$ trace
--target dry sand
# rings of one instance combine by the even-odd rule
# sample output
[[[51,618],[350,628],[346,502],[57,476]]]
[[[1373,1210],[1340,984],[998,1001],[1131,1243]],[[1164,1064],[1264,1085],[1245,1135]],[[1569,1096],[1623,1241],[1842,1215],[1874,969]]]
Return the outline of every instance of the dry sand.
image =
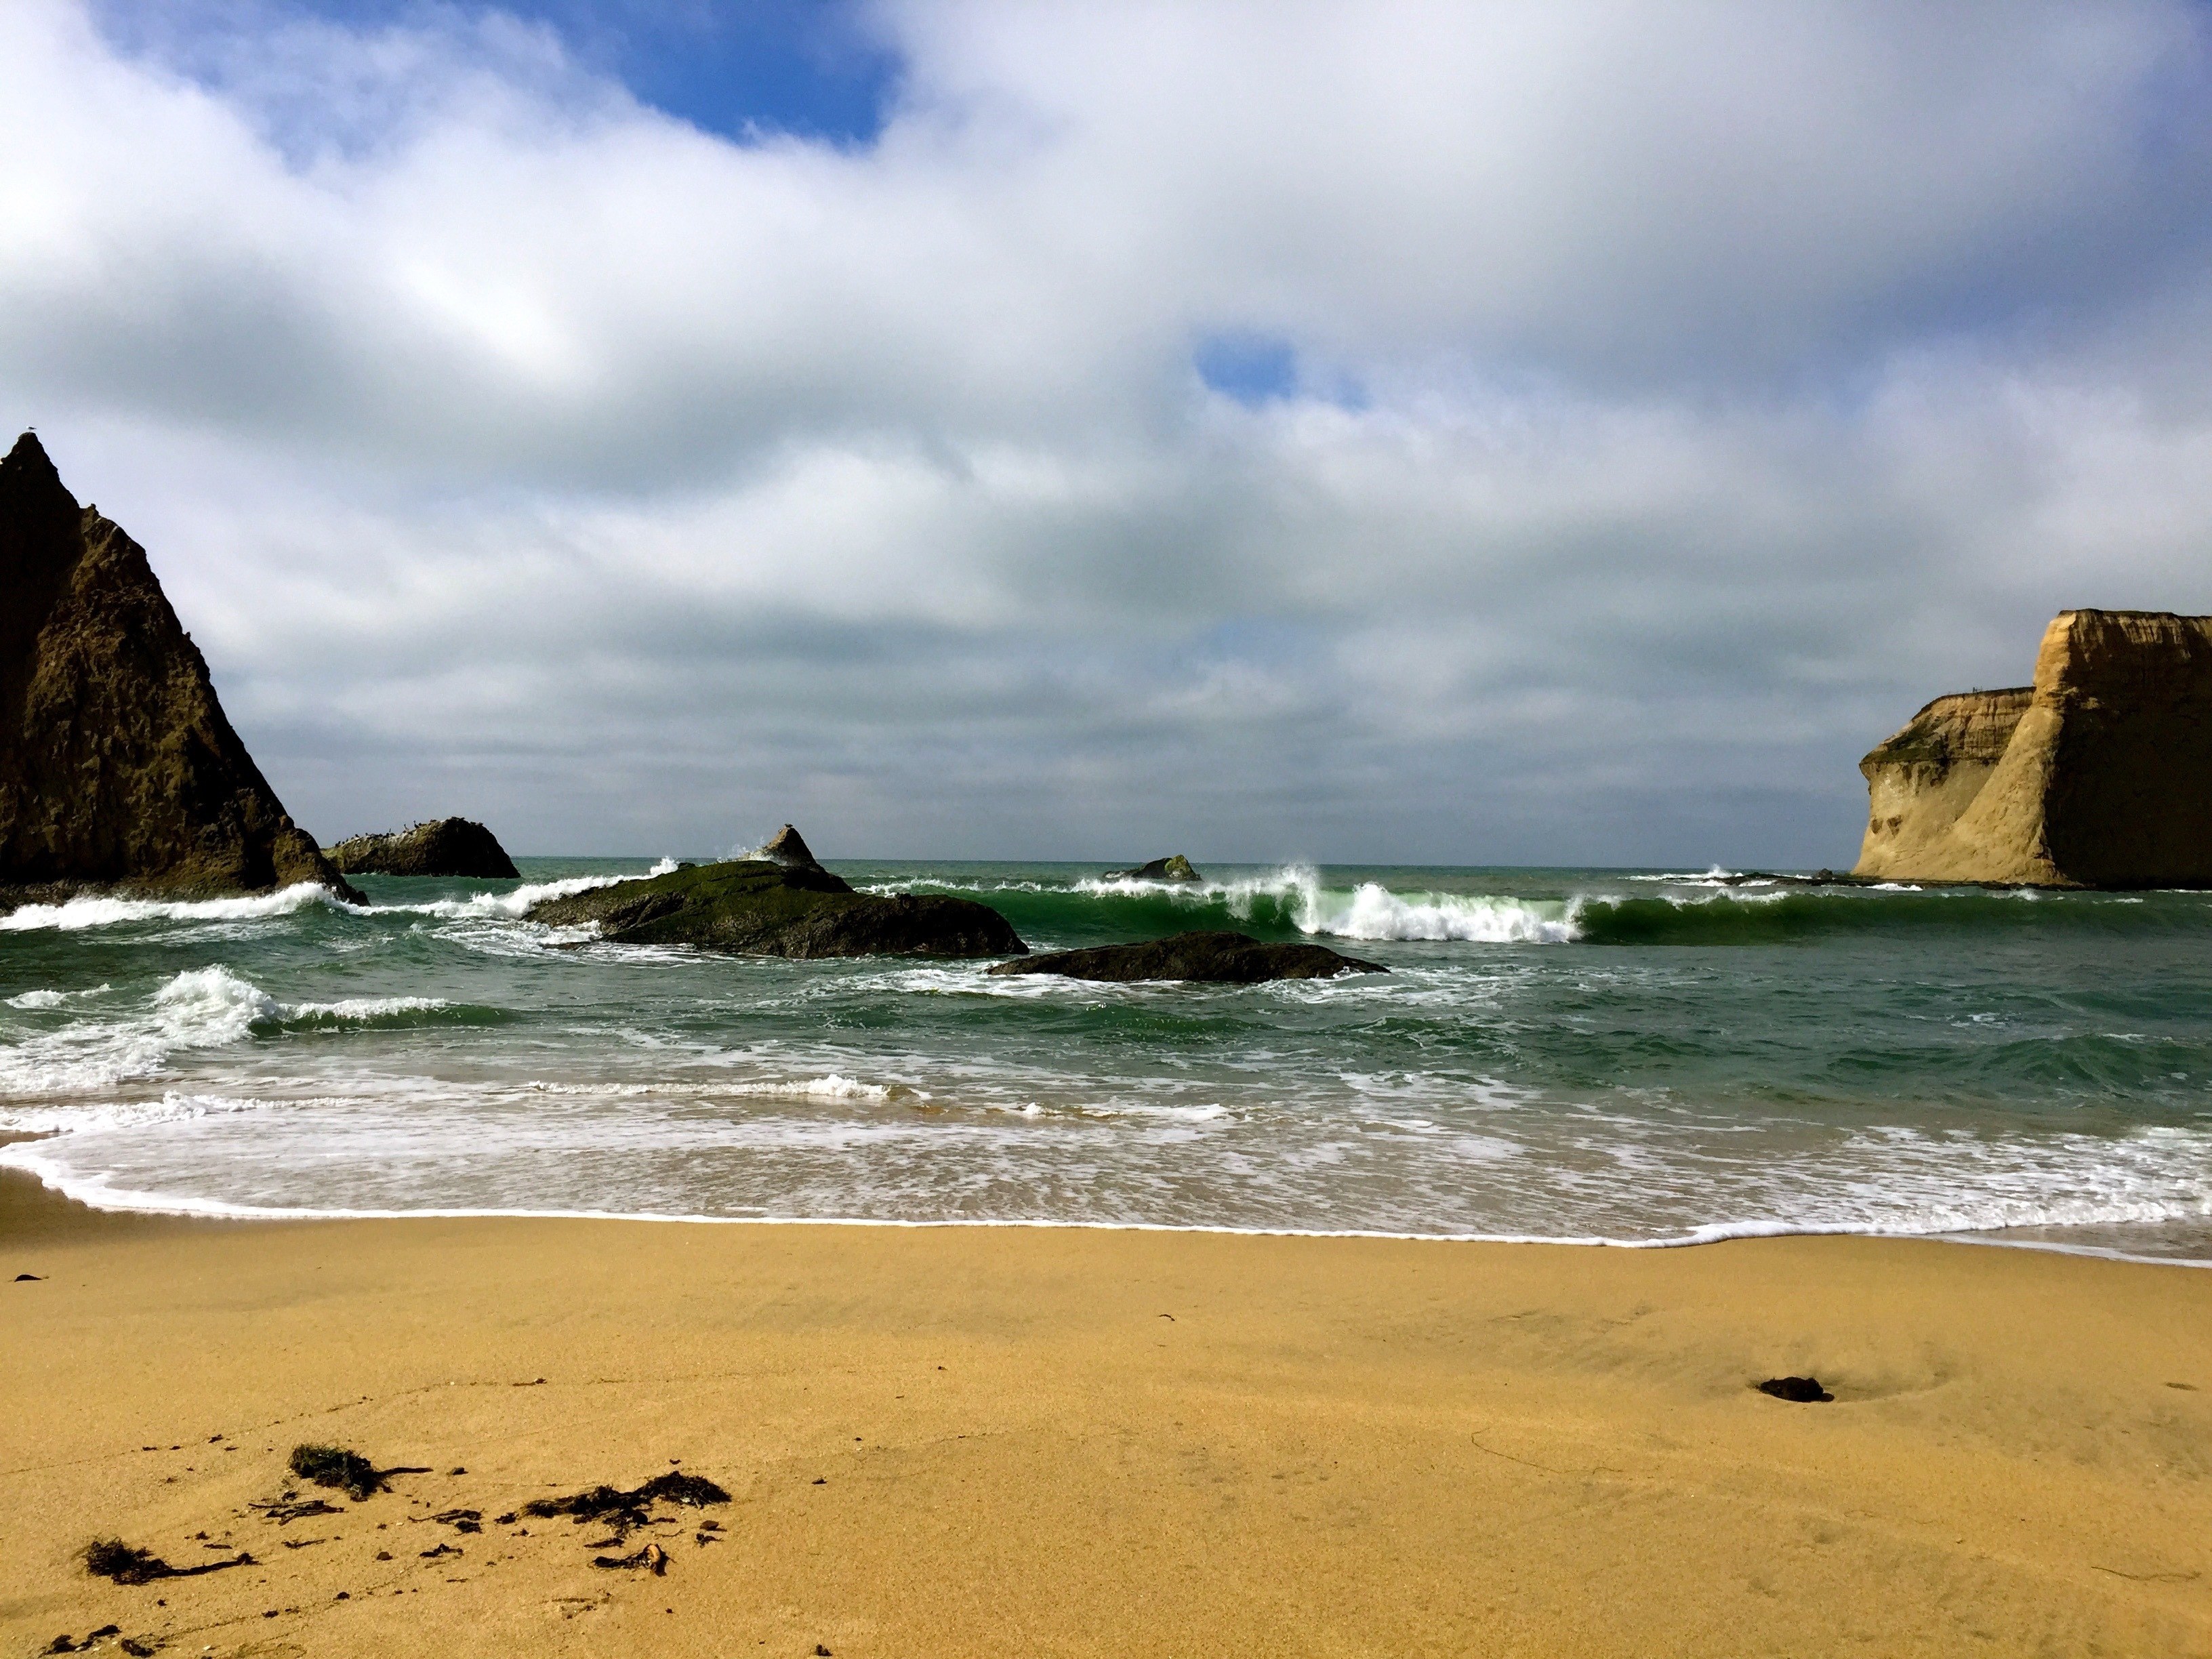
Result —
[[[1661,1252],[1104,1232],[495,1221],[222,1224],[95,1219],[9,1179],[0,1202],[0,1659],[101,1627],[170,1654],[1350,1655],[2189,1654],[2212,1652],[2212,1273],[1992,1249],[1844,1239],[1757,1241]],[[664,1547],[666,1574],[594,1568],[607,1529],[558,1519],[497,1522],[531,1498],[646,1480],[679,1465],[729,1490],[728,1505],[677,1512],[620,1547]],[[338,1442],[419,1473],[359,1505],[288,1477],[286,1455],[300,1441]],[[182,1567],[249,1551],[257,1565],[130,1589],[88,1577],[78,1553],[94,1534],[116,1534]],[[1756,1378],[1811,1370],[1835,1389],[1832,1405],[1786,1405],[1751,1390]],[[249,1506],[292,1491],[331,1498],[343,1512],[277,1523]],[[434,1517],[475,1509],[476,1533]]]

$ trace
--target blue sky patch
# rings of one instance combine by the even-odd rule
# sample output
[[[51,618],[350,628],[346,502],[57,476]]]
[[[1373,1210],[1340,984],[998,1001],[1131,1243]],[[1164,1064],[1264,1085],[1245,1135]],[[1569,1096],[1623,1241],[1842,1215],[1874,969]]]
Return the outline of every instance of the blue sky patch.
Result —
[[[556,30],[574,62],[589,71],[621,82],[638,100],[709,131],[743,140],[778,133],[848,144],[868,144],[878,136],[895,100],[902,65],[896,53],[870,26],[854,0],[506,0],[501,5],[434,4],[427,0],[95,0],[102,28],[124,48],[170,59],[188,74],[210,40],[252,34],[289,20],[313,20],[367,31],[501,14]]]
[[[1224,333],[1206,337],[1193,353],[1193,363],[1204,384],[1213,391],[1250,406],[1290,397],[1297,390],[1297,354],[1289,342],[1279,336],[1247,333]]]

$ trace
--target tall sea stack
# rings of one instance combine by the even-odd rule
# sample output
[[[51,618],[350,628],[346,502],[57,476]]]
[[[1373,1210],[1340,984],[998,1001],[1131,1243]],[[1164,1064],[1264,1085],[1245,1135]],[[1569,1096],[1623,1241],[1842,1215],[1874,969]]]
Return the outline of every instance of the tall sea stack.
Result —
[[[2031,687],[1940,696],[1860,763],[1869,787],[1869,819],[1856,874],[1892,879],[2122,888],[2212,885],[2212,617],[2078,609],[2060,613],[2045,629]]]
[[[202,655],[182,629],[138,544],[93,507],[78,507],[35,436],[26,432],[0,465],[0,904],[86,888],[117,888],[192,897],[266,890],[306,880],[359,899],[307,834],[295,825],[222,713]]]

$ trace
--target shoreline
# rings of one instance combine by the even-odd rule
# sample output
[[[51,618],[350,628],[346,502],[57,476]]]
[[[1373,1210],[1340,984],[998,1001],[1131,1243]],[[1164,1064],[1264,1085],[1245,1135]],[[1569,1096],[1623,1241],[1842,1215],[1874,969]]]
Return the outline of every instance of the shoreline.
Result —
[[[0,1646],[30,1650],[112,1624],[143,1645],[221,1654],[902,1654],[2032,1652],[2212,1652],[2212,1279],[2045,1251],[1942,1249],[1930,1241],[1784,1237],[1662,1251],[1066,1229],[717,1226],[507,1219],[233,1224],[101,1213],[21,1182],[0,1182],[0,1278],[12,1340],[0,1346],[0,1402],[16,1450],[0,1471]],[[719,1482],[731,1503],[655,1515],[622,1549],[662,1548],[665,1573],[594,1566],[604,1530],[520,1516],[525,1502],[678,1470]],[[303,1441],[338,1443],[408,1473],[362,1503],[301,1485],[283,1464]],[[118,1536],[183,1569],[250,1552],[253,1567],[126,1587],[88,1577],[77,1555],[93,1536]],[[1777,1375],[1819,1376],[1833,1403],[1788,1405],[1751,1386]],[[298,1521],[256,1507],[290,1492],[332,1507]]]
[[[145,1201],[99,1205],[49,1182],[36,1170],[0,1164],[0,1195],[12,1183],[28,1182],[58,1201],[104,1217],[256,1225],[421,1221],[566,1222],[713,1227],[744,1226],[953,1230],[1068,1231],[1120,1234],[1387,1242],[1415,1244],[1546,1248],[1641,1252],[1684,1250],[1763,1239],[1850,1238],[2027,1251],[2145,1266],[2212,1269],[2212,1222],[2195,1223],[2186,1230],[2203,1233],[2203,1255],[2156,1255],[2062,1239],[2001,1237],[2002,1231],[1913,1234],[1866,1229],[1791,1226],[1778,1224],[1717,1224],[1693,1235],[1644,1240],[1604,1237],[1253,1227],[1216,1224],[1016,1218],[903,1218],[861,1216],[726,1216],[623,1212],[495,1209],[359,1210],[263,1209],[211,1203],[198,1206],[135,1192],[118,1196]],[[66,1131],[40,1133],[0,1132],[0,1147],[63,1137]]]

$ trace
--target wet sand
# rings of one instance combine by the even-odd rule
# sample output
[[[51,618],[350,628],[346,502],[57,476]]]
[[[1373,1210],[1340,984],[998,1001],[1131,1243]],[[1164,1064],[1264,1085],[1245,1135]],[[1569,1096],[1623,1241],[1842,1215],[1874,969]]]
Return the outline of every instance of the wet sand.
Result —
[[[1080,1231],[512,1221],[223,1224],[95,1217],[9,1175],[0,1200],[0,1656],[100,1629],[167,1654],[1571,1655],[2212,1654],[2212,1273],[1977,1247],[1858,1239],[1766,1239],[1664,1252]],[[674,1470],[716,1481],[732,1501],[697,1510],[661,1504],[636,1532],[520,1515],[526,1502]],[[421,1469],[361,1504],[290,1477],[286,1455],[311,1440]],[[250,1553],[256,1565],[129,1588],[89,1577],[79,1553],[94,1535],[117,1535],[180,1568]],[[1838,1397],[1796,1406],[1754,1392],[1758,1378],[1811,1371]],[[251,1506],[291,1492],[338,1510],[280,1522]],[[594,1567],[651,1544],[666,1571]]]

